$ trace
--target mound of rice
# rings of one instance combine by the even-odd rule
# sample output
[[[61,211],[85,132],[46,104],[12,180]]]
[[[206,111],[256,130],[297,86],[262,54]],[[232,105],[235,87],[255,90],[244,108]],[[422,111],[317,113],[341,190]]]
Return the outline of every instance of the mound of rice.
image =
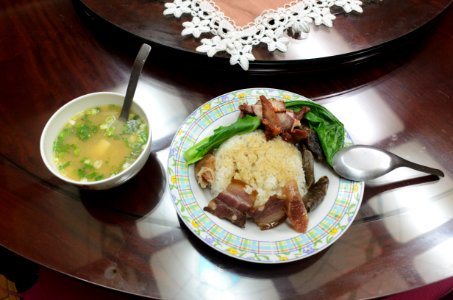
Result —
[[[305,177],[302,165],[302,159],[300,151],[293,145],[284,141],[279,136],[267,142],[264,134],[260,129],[247,134],[234,136],[220,146],[215,153],[215,168],[216,172],[214,181],[211,185],[211,191],[214,196],[225,190],[233,178],[247,183],[247,193],[256,190],[258,194],[255,206],[263,205],[274,193],[282,197],[282,189],[289,180],[296,179],[301,195],[305,195]]]

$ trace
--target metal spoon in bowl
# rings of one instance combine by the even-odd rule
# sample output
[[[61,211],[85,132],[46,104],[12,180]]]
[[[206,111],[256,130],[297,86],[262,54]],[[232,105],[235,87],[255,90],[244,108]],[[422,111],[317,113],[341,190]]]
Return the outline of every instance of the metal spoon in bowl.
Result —
[[[151,46],[145,43],[141,47],[138,53],[134,62],[130,78],[128,84],[121,112],[119,118],[122,121],[126,122],[128,119],[130,107],[131,107],[136,89],[139,78],[140,75],[147,58],[151,50]]]
[[[362,145],[356,145],[344,148],[336,153],[333,158],[333,168],[337,174],[347,179],[358,181],[364,181],[374,179],[383,175],[399,167],[407,167],[418,171],[443,177],[445,175],[441,170],[432,168],[411,162],[385,150],[370,146]]]

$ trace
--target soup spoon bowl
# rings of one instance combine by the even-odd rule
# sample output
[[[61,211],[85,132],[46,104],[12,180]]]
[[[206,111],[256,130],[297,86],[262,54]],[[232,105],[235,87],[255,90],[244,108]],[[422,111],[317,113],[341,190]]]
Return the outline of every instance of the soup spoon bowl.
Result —
[[[364,145],[353,145],[355,146],[346,147],[336,153],[333,158],[333,162],[332,166],[336,173],[344,178],[356,181],[365,181],[377,178],[399,167],[407,167],[422,172],[443,177],[444,173],[440,170],[415,163],[407,160],[388,151],[376,147]]]

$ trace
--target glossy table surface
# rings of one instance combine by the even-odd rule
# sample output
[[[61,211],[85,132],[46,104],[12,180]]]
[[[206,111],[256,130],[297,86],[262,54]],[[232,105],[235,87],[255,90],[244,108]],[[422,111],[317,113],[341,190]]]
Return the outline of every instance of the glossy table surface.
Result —
[[[252,68],[258,68],[262,65],[273,66],[282,61],[291,62],[303,59],[308,60],[341,56],[345,62],[363,52],[373,52],[382,46],[418,29],[434,18],[450,4],[452,0],[442,0],[420,1],[416,0],[396,1],[382,1],[368,0],[363,2],[363,13],[340,13],[339,7],[332,7],[330,11],[337,16],[331,28],[324,26],[313,26],[307,39],[291,39],[288,48],[287,52],[276,51],[272,52],[267,51],[267,47],[255,47],[253,53],[258,64],[252,63]],[[148,41],[158,43],[165,47],[177,49],[199,55],[206,55],[198,53],[195,49],[200,43],[199,39],[210,36],[204,33],[198,40],[181,36],[182,23],[190,20],[189,14],[184,14],[179,18],[163,14],[165,8],[160,1],[149,1],[145,3],[140,0],[129,0],[126,5],[125,0],[80,0],[86,11],[89,15],[109,23],[119,29],[142,38]],[[258,14],[252,10],[262,4],[261,9],[275,7],[260,1],[214,1],[213,2],[224,8],[226,16],[230,16],[227,12],[234,13],[235,9],[242,11],[246,15],[254,16]],[[280,1],[279,3],[287,3],[291,1]],[[224,55],[220,51],[219,56]]]
[[[453,121],[453,31],[453,9],[449,8],[437,18],[402,42],[363,64],[344,66],[331,66],[328,70],[316,72],[262,74],[233,70],[220,61],[192,59],[192,55],[155,46],[144,68],[136,95],[149,99],[148,109],[152,117],[153,153],[142,171],[132,180],[117,189],[96,192],[81,190],[63,183],[51,175],[42,162],[39,151],[39,139],[46,120],[63,104],[83,94],[100,91],[125,92],[131,66],[141,43],[139,39],[99,23],[87,16],[76,0],[22,1],[3,0],[0,5],[0,88],[2,93],[0,113],[1,147],[0,174],[0,244],[11,251],[54,270],[94,284],[150,298],[239,299],[313,298],[320,299],[377,297],[415,288],[453,276]],[[260,265],[235,260],[213,250],[195,237],[178,218],[167,188],[166,167],[170,144],[176,130],[191,112],[205,102],[224,93],[248,87],[269,87],[287,90],[309,97],[330,109],[345,125],[355,142],[379,146],[416,162],[442,169],[446,176],[440,179],[407,169],[399,169],[379,179],[367,182],[361,208],[353,224],[340,239],[327,249],[309,258],[288,264]]]

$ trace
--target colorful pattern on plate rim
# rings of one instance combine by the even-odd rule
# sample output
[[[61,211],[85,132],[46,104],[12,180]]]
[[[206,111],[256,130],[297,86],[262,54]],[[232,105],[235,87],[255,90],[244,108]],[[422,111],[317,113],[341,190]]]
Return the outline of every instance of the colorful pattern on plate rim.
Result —
[[[189,168],[182,157],[186,149],[193,145],[202,132],[216,119],[238,111],[238,106],[244,102],[255,103],[260,95],[288,100],[309,100],[304,97],[290,92],[274,89],[258,88],[241,90],[222,95],[206,103],[193,112],[185,121],[176,134],[170,148],[168,167],[169,186],[171,195],[178,213],[190,230],[203,241],[215,249],[230,256],[243,260],[261,263],[276,263],[289,262],[310,256],[324,249],[330,245],[342,235],[352,222],[358,212],[363,194],[364,184],[360,182],[354,182],[340,178],[338,194],[333,206],[326,217],[316,226],[305,233],[290,239],[275,241],[259,241],[242,238],[226,231],[211,220],[197,202],[191,190],[189,178]],[[346,144],[353,144],[347,135]]]

